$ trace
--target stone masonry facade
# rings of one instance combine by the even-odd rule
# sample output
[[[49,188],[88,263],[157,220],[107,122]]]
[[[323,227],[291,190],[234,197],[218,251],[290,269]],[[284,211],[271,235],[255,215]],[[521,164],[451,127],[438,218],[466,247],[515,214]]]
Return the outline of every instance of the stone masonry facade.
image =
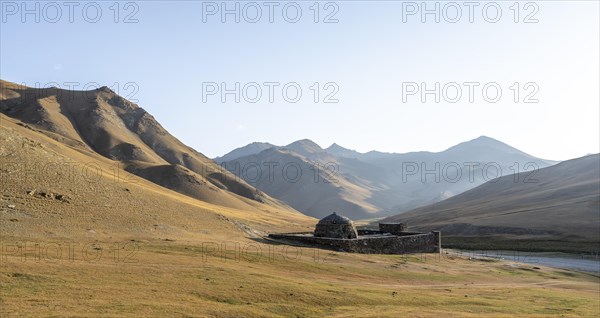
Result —
[[[358,238],[344,239],[324,237],[316,237],[311,232],[297,233],[292,233],[270,234],[269,237],[275,239],[322,247],[347,252],[374,254],[396,254],[419,253],[436,253],[441,251],[441,233],[437,231],[427,233],[411,232],[406,231],[406,224],[402,223],[394,224],[379,224],[379,231],[375,230],[358,230]]]

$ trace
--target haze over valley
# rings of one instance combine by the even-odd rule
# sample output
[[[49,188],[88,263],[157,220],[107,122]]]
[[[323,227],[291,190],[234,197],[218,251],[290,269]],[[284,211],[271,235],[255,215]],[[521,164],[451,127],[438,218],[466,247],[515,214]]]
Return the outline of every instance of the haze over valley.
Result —
[[[553,161],[534,157],[490,137],[483,136],[461,143],[441,152],[384,153],[375,151],[360,153],[335,144],[325,149],[310,140],[301,140],[279,147],[266,143],[254,143],[238,148],[214,160],[223,167],[262,191],[289,204],[296,209],[308,215],[319,218],[327,215],[329,211],[341,211],[355,219],[365,219],[395,214],[446,199],[500,176],[523,171],[532,171],[557,163]]]

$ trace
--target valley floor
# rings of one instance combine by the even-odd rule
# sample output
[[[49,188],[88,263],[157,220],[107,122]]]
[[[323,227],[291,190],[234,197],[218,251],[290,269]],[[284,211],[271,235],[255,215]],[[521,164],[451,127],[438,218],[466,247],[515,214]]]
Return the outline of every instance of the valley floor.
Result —
[[[600,278],[594,275],[525,264],[433,254],[404,256],[351,254],[273,244],[259,239],[269,233],[311,231],[317,221],[280,204],[265,204],[233,195],[225,202],[204,202],[167,189],[121,170],[115,162],[88,151],[61,143],[33,129],[16,124],[0,117],[0,317],[399,317],[545,317],[562,315],[566,317],[598,317],[600,310]]]
[[[594,275],[506,261],[473,259],[446,255],[429,254],[405,256],[348,254],[309,248],[300,248],[241,238],[233,241],[167,241],[163,240],[115,242],[83,241],[44,242],[14,237],[3,237],[0,273],[0,313],[4,316],[45,316],[68,317],[94,316],[171,317],[346,317],[492,317],[597,317],[600,310],[600,278]],[[25,249],[16,249],[18,241]]]

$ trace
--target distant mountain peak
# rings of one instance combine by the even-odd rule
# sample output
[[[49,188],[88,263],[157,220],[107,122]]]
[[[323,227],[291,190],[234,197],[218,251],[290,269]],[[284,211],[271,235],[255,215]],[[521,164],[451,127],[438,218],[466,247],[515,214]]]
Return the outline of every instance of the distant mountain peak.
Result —
[[[344,150],[353,151],[353,150],[346,148],[334,142],[334,143],[329,146],[326,150]]]
[[[311,148],[316,149],[323,150],[318,144],[309,139],[302,139],[297,141],[296,141],[289,144],[284,147],[289,148],[298,147]]]
[[[351,158],[357,158],[357,159],[363,155],[363,154],[354,150],[343,147],[336,143],[334,143],[324,150],[331,154],[337,156]]]
[[[319,153],[324,152],[324,149],[310,139],[304,139],[293,142],[281,148],[289,150],[306,157]]]
[[[467,141],[463,142],[451,147],[437,154],[457,156],[463,160],[471,161],[492,162],[503,160],[508,160],[512,155],[514,161],[519,157],[529,158],[530,160],[543,162],[546,165],[551,165],[557,163],[554,161],[541,159],[533,156],[499,140],[486,136],[480,136],[480,137]]]
[[[520,152],[519,150],[505,143],[493,138],[483,135],[468,141],[462,142],[454,146],[449,148],[447,151],[455,149],[460,149],[462,150],[466,148],[483,147],[488,147],[501,148],[505,150],[509,150],[512,152],[517,151],[515,152]]]
[[[504,144],[504,143],[494,138],[488,136],[482,135],[472,140],[466,142],[478,142],[493,143],[497,143]]]
[[[234,160],[241,157],[257,154],[267,149],[272,148],[276,146],[267,142],[253,142],[245,146],[237,148],[224,155],[220,157],[215,158],[214,160],[219,163]]]
[[[309,139],[302,139],[291,143],[287,146],[296,145],[303,145],[315,147],[321,148],[320,146],[313,141]]]
[[[478,137],[472,140],[472,141],[476,140],[483,141],[497,141],[497,140],[491,137],[483,135],[482,135]]]

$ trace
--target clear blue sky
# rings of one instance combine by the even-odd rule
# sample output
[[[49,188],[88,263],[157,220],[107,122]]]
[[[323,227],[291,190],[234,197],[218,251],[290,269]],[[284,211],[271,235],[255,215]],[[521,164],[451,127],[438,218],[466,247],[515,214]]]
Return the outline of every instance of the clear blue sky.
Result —
[[[157,1],[119,2],[119,16],[113,1],[96,1],[103,13],[94,24],[96,6],[78,1],[69,22],[69,7],[60,2],[62,16],[56,16],[56,9],[40,1],[39,24],[34,13],[22,16],[21,1],[2,1],[0,78],[32,86],[54,82],[65,87],[67,82],[100,83],[136,100],[173,134],[199,151],[213,157],[253,141],[266,141],[280,145],[308,137],[325,148],[334,142],[359,151],[375,150],[394,152],[425,150],[440,151],[457,143],[484,135],[498,139],[538,157],[561,160],[599,152],[600,116],[599,85],[599,6],[597,1],[539,1],[528,7],[520,2],[518,18],[512,1],[497,1],[503,13],[494,24],[495,7],[488,5],[485,17],[482,9],[488,2],[480,2],[473,10],[473,22],[469,23],[469,7],[458,1],[462,14],[455,24],[456,9],[440,1],[440,23],[430,14],[423,23],[419,13],[403,16],[413,9],[409,3],[389,1],[338,1],[326,7],[327,1],[319,3],[319,22],[315,23],[314,1],[296,1],[303,12],[297,23],[288,22],[295,19],[295,7],[284,1],[273,7],[273,23],[269,23],[269,6],[257,1],[263,13],[256,23],[247,22],[256,16],[255,8],[240,1],[240,23],[231,14],[223,24],[220,14],[206,15],[212,2],[190,1]],[[263,96],[254,104],[243,99],[254,99],[256,89],[250,85],[238,104],[230,94],[222,104],[220,94],[203,96],[203,83],[226,83],[228,89],[254,82],[260,84]],[[430,94],[424,103],[419,95],[408,95],[403,103],[403,91],[413,82],[433,90],[435,84],[459,83],[463,95],[457,103],[448,102],[455,96],[455,87],[450,85],[438,104]],[[281,88],[289,82],[296,82],[303,91],[300,100],[294,104],[283,99]],[[487,83],[498,83],[503,94],[497,103],[485,101],[480,88]],[[463,82],[476,82],[474,102],[469,103],[468,88]],[[274,89],[274,102],[270,104],[266,82],[280,83]],[[323,99],[337,87],[336,103],[323,103]],[[320,83],[319,103],[314,100],[314,82]],[[538,99],[538,103],[523,103],[524,98],[537,89],[530,99]],[[518,103],[514,102],[515,82],[520,83]],[[26,9],[35,9],[35,2],[29,1]],[[329,14],[329,20],[338,19],[337,23],[323,23]],[[292,88],[286,97],[293,98],[295,94]],[[229,1],[228,8],[234,8],[236,2]],[[488,90],[488,97],[494,97],[493,90]],[[287,3],[287,15],[282,12]]]

